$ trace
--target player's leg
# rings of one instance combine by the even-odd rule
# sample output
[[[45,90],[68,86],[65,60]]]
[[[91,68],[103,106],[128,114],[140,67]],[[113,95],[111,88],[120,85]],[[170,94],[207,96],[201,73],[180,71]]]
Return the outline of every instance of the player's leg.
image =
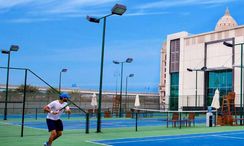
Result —
[[[61,120],[57,120],[56,123],[55,127],[56,125],[56,136],[54,140],[61,136],[62,134],[63,128],[63,124]]]
[[[56,128],[57,130],[56,125],[56,121],[49,119],[47,119],[46,121],[48,128],[49,133],[50,131],[50,135],[48,140],[44,145],[48,146],[52,146],[51,145],[54,139],[55,140],[57,136]]]
[[[55,139],[56,139],[61,136],[62,136],[62,131],[57,131],[57,134]]]
[[[52,130],[50,133],[50,136],[48,142],[48,146],[51,146],[53,141],[57,138],[57,134],[56,130]]]

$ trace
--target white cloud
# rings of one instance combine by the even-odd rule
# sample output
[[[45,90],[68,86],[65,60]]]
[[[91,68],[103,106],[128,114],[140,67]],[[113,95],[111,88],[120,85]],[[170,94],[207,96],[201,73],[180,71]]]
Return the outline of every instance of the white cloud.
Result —
[[[33,1],[34,0],[0,0],[0,9],[2,9],[11,8],[16,6],[23,5],[27,4]]]
[[[179,6],[192,5],[202,5],[217,4],[221,4],[234,1],[235,0],[160,0],[162,1],[153,2],[145,4],[143,4],[137,7],[143,9],[160,8],[166,8]]]
[[[169,14],[169,12],[164,11],[166,12],[141,12],[137,11],[139,12],[132,12],[124,15],[127,16],[139,16],[152,15],[158,15]]]
[[[54,17],[58,19],[58,18],[77,17],[84,16],[88,14],[90,14],[107,13],[102,11],[108,10],[102,8],[110,4],[114,4],[117,0],[0,0],[0,10],[1,14],[9,13],[14,12],[15,14],[17,10],[20,13],[14,17],[6,19],[7,20],[3,22],[18,23],[28,23],[42,21],[48,21],[53,20]],[[15,11],[10,10],[15,9]]]

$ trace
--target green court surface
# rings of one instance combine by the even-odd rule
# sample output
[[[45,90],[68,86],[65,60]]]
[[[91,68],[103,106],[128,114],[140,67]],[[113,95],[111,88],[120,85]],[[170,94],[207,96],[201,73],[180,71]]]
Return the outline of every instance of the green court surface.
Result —
[[[96,129],[91,129],[89,134],[85,134],[85,131],[80,129],[78,130],[65,130],[63,136],[53,143],[53,146],[93,146],[98,145],[91,142],[97,140],[106,140],[122,138],[126,138],[147,137],[152,136],[171,135],[194,134],[205,133],[216,132],[231,131],[244,130],[244,126],[235,126],[215,127],[211,127],[205,128],[207,127],[203,126],[191,127],[173,128],[171,127],[167,128],[164,126],[143,127],[139,127],[138,131],[136,132],[134,127],[128,128],[110,128],[102,129],[102,133],[96,133]],[[19,126],[6,124],[6,121],[0,120],[0,136],[1,146],[35,146],[42,145],[49,138],[49,134],[46,130],[31,128],[26,127],[24,133],[24,138],[20,137],[21,127]]]

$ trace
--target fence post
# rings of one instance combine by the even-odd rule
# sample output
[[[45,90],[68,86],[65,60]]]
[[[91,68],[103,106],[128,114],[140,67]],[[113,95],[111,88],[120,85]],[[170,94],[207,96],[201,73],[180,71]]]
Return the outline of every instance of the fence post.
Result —
[[[25,75],[24,90],[23,101],[22,114],[22,118],[21,133],[21,137],[23,137],[24,123],[25,108],[26,94],[26,90],[27,76],[27,69],[25,69]]]
[[[138,125],[138,112],[136,112],[136,131],[138,131],[138,127],[137,129]]]
[[[36,107],[35,112],[35,118],[37,121],[37,116],[38,110]]]
[[[86,113],[86,134],[89,134],[89,113]]]

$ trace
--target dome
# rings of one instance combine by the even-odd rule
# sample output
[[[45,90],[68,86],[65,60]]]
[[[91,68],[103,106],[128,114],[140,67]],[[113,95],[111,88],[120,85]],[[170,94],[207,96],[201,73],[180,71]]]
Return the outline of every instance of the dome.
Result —
[[[232,28],[238,26],[237,22],[236,22],[230,14],[229,9],[227,8],[224,16],[220,19],[219,20],[215,28],[215,31],[223,30]]]

